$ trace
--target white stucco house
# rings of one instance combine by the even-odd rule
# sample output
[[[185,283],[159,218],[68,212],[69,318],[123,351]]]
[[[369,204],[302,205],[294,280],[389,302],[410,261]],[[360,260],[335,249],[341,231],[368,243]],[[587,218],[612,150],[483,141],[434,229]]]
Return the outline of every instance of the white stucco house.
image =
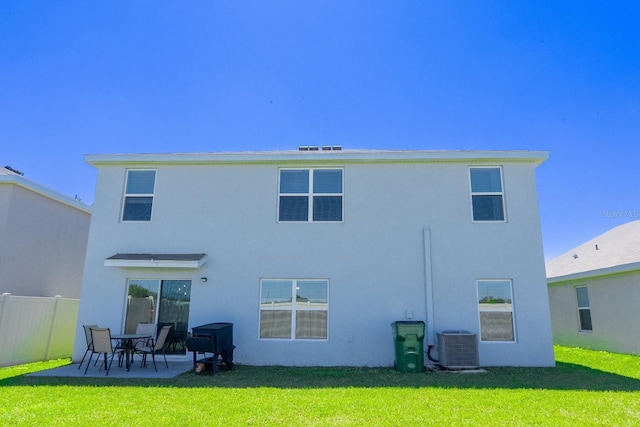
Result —
[[[465,330],[477,334],[479,362],[482,366],[554,366],[554,359],[536,186],[536,169],[549,155],[538,151],[391,151],[343,150],[338,147],[305,147],[290,151],[217,153],[88,155],[85,161],[97,168],[98,176],[83,282],[74,359],[79,360],[84,351],[83,324],[100,324],[117,332],[130,331],[139,320],[173,324],[179,332],[209,322],[232,322],[234,330],[235,362],[254,365],[391,366],[395,362],[391,323],[408,319],[426,322],[425,348],[436,343],[436,334],[449,330]]]
[[[52,297],[58,295],[67,298],[79,299],[91,214],[90,207],[79,201],[64,195],[28,179],[14,170],[0,167],[0,294],[5,293],[21,296]]]
[[[640,330],[640,314],[638,314],[638,303],[640,299],[640,220],[635,220],[618,226],[549,261],[546,266],[554,341],[559,344],[622,353],[640,354],[640,340],[637,335]]]

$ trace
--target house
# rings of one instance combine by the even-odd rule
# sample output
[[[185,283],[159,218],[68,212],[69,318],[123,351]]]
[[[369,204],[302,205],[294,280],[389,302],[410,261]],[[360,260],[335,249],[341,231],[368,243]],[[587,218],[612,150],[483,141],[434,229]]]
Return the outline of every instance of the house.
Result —
[[[37,296],[52,297],[58,295],[68,298],[79,299],[91,213],[90,209],[87,205],[25,178],[21,173],[9,168],[0,168],[0,293],[8,293],[21,296]]]
[[[435,343],[437,332],[462,329],[477,334],[480,365],[553,366],[554,361],[535,178],[536,167],[549,156],[545,151],[383,151],[349,150],[328,146],[286,151],[217,153],[88,155],[85,160],[98,169],[98,178],[85,267],[74,358],[79,360],[85,348],[81,325],[97,323],[118,332],[131,332],[139,321],[170,323],[181,333],[210,322],[233,322],[235,362],[256,365],[391,366],[395,360],[391,323],[408,319],[426,322],[425,350]],[[185,353],[179,344],[172,350]]]
[[[640,296],[640,220],[635,220],[618,226],[549,261],[546,266],[552,324],[554,340],[557,344],[623,353],[640,354],[640,341],[637,333],[640,329],[640,318],[637,307]]]

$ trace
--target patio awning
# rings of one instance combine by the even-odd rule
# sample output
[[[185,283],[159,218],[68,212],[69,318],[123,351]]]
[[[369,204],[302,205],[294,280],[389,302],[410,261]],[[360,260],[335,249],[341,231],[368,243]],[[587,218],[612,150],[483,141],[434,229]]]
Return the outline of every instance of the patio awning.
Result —
[[[131,268],[170,268],[197,269],[207,262],[207,255],[203,253],[187,254],[157,253],[119,253],[104,259],[104,265],[108,267]]]

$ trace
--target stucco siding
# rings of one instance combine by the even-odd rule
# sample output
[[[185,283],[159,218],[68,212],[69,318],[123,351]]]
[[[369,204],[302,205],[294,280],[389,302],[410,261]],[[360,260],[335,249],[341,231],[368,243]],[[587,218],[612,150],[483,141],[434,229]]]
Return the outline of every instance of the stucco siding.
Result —
[[[3,190],[2,203],[5,212],[0,216],[3,220],[1,253],[0,260],[0,291],[25,296],[50,296],[61,295],[68,298],[79,298],[90,217],[89,213],[41,195],[19,185],[4,184],[0,186]]]
[[[7,234],[9,210],[11,197],[13,186],[11,185],[0,185],[0,236],[4,236]],[[0,280],[1,280],[3,261],[5,251],[10,248],[10,244],[6,238],[0,238]]]

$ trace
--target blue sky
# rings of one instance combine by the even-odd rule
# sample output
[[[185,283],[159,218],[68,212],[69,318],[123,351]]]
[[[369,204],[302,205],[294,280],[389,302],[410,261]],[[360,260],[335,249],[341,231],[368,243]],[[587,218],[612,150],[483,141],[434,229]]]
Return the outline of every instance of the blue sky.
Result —
[[[0,163],[23,171],[29,179],[91,204],[95,185],[96,171],[83,161],[83,154],[294,149],[300,145],[341,145],[345,148],[400,149],[518,149],[550,151],[550,159],[538,168],[539,199],[546,258],[551,258],[619,224],[640,218],[639,169],[640,101],[640,5],[632,1],[392,1],[108,1],[0,1]]]

